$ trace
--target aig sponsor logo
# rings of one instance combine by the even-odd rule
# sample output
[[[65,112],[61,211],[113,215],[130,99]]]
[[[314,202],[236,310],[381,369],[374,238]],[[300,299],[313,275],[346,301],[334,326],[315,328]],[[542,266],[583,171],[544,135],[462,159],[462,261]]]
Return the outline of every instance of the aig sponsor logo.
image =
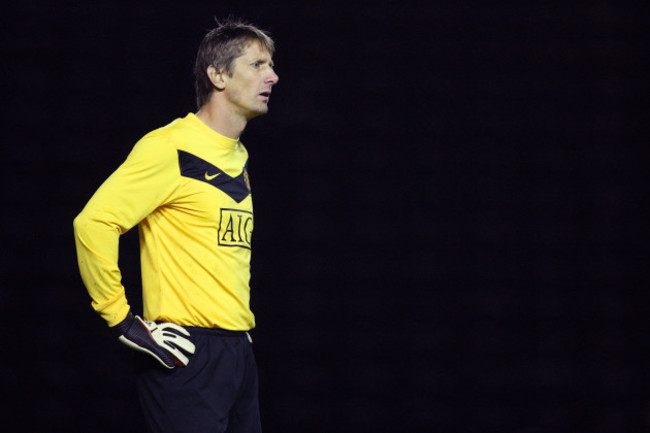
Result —
[[[252,212],[235,209],[225,209],[221,208],[218,242],[219,246],[227,246],[251,248],[251,239],[253,228],[253,216]]]

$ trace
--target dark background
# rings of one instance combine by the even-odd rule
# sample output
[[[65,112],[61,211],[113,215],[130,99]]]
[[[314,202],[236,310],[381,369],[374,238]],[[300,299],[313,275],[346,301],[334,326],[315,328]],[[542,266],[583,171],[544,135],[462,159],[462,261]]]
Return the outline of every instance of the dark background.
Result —
[[[288,2],[68,2],[15,2],[2,13],[2,284],[1,288],[3,418],[23,425],[14,431],[144,432],[132,381],[131,352],[115,341],[92,308],[77,271],[71,222],[102,181],[118,166],[141,135],[195,110],[192,68],[196,48],[215,16],[240,15],[272,33],[278,49],[275,59],[280,80],[274,91],[269,114],[250,123],[242,139],[249,151],[256,215],[252,288],[258,327],[253,334],[260,372],[263,423],[266,432],[578,432],[649,432],[647,234],[647,164],[639,145],[647,146],[647,80],[644,13],[628,3],[609,1],[508,3],[332,1],[317,5]],[[136,229],[123,236],[120,263],[130,302],[141,309]]]

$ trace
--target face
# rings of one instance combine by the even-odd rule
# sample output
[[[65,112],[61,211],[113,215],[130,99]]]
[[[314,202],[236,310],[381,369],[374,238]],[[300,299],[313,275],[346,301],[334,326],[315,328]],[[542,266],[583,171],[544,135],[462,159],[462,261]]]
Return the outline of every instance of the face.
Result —
[[[267,112],[272,86],[278,82],[279,78],[273,69],[273,62],[270,54],[258,43],[254,42],[247,45],[241,56],[233,60],[232,77],[224,73],[223,78],[225,83],[224,90],[224,96],[234,113],[249,119]]]

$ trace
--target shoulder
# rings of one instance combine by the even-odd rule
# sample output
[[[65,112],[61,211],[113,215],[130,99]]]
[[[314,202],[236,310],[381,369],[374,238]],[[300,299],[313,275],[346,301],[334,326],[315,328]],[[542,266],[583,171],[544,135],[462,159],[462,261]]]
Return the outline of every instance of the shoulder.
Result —
[[[178,118],[166,125],[152,131],[145,135],[137,144],[141,146],[162,151],[173,151],[185,148],[189,142],[197,141],[195,136],[196,134],[196,127],[193,123],[189,115],[183,118]]]
[[[135,145],[131,153],[132,156],[156,159],[176,158],[178,148],[182,147],[183,135],[186,128],[182,119],[176,119],[169,124],[151,131],[142,137]]]

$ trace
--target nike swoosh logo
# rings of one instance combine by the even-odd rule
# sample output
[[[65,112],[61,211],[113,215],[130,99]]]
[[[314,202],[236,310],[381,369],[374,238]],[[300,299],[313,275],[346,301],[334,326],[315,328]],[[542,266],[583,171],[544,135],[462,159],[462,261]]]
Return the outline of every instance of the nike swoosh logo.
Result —
[[[206,180],[210,181],[211,180],[215,178],[221,174],[219,172],[213,175],[208,175],[208,172],[206,171],[204,176]]]

